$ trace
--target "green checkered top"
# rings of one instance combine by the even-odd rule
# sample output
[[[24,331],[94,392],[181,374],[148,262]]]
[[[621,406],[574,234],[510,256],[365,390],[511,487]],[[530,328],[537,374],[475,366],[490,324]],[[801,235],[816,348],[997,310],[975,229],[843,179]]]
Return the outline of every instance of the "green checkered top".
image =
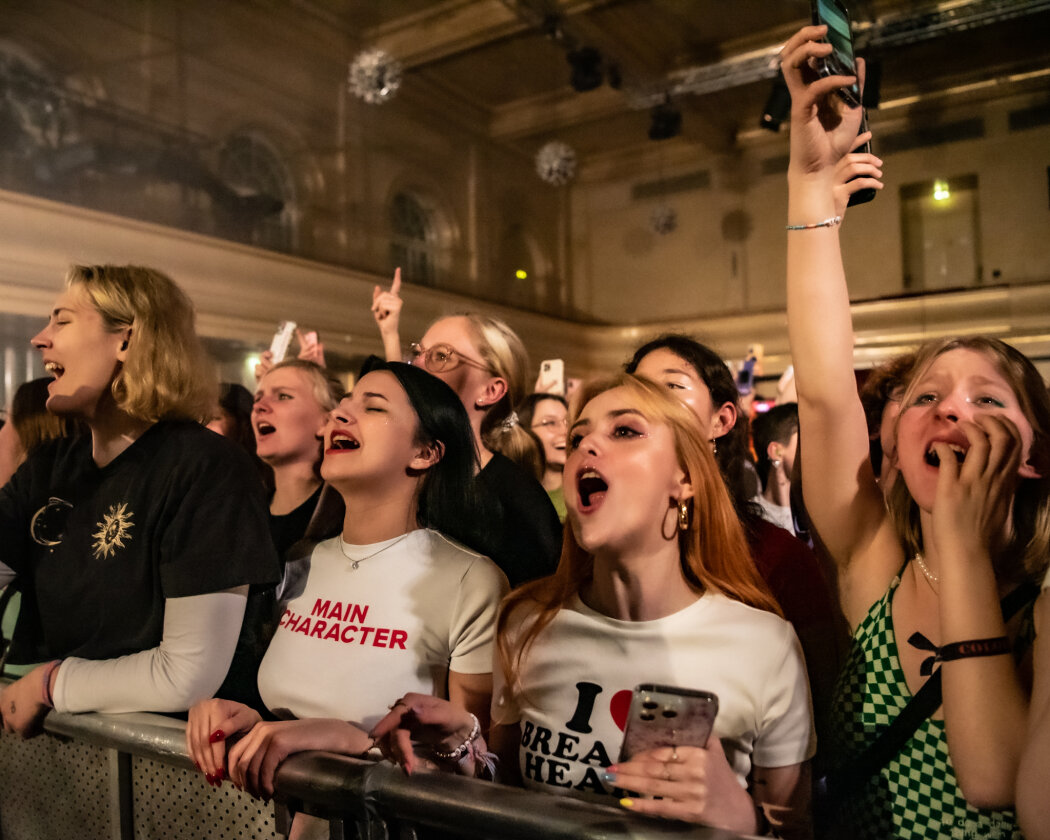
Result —
[[[827,836],[855,840],[898,838],[941,838],[1006,840],[1021,837],[1013,810],[981,810],[968,805],[956,781],[942,720],[926,719],[897,755],[867,782],[860,793],[844,804],[836,816],[836,828]],[[831,767],[844,767],[876,739],[912,698],[900,666],[891,617],[891,599],[901,580],[897,576],[884,596],[874,604],[856,631],[848,661],[838,683],[832,711]]]

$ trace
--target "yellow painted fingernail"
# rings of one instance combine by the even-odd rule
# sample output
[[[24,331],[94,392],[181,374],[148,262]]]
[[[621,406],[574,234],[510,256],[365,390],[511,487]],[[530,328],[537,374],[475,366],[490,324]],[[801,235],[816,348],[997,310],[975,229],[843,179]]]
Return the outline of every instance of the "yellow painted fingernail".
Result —
[[[634,800],[630,798],[621,798],[619,802],[620,805],[631,810],[634,806]]]

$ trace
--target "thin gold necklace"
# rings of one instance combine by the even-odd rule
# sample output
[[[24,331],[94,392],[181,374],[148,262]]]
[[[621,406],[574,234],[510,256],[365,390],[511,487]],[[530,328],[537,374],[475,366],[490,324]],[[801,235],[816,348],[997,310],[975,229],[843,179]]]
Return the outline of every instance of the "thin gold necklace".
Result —
[[[344,557],[350,561],[352,570],[357,570],[361,563],[376,556],[381,553],[393,547],[408,537],[411,532],[404,534],[399,538],[368,555],[358,558],[351,557],[347,552],[345,548],[345,544],[341,536],[338,539],[339,548]]]

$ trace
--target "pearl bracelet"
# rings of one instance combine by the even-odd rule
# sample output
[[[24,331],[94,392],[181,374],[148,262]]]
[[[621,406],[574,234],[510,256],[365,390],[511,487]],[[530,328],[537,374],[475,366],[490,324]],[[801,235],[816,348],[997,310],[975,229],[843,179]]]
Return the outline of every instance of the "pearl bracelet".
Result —
[[[462,744],[461,744],[453,750],[448,752],[443,752],[436,749],[433,752],[436,757],[443,760],[457,760],[467,751],[470,746],[481,734],[480,723],[477,717],[473,714],[469,713],[473,723],[472,729]]]

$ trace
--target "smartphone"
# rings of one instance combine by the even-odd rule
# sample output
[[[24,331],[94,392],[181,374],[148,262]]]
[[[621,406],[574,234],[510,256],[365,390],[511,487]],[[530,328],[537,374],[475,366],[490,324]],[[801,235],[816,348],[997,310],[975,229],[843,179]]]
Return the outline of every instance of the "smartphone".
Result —
[[[757,360],[755,355],[749,353],[748,357],[741,365],[737,374],[737,387],[738,393],[742,396],[749,394],[754,390],[755,367]]]
[[[274,364],[280,362],[284,359],[297,325],[294,321],[282,321],[274,335],[270,348]]]
[[[827,31],[824,41],[832,45],[833,50],[830,55],[818,61],[818,71],[821,76],[838,75],[849,75],[856,76],[857,72],[850,19],[847,9],[839,0],[811,0],[812,21],[816,25],[827,25]],[[851,107],[861,106],[861,91],[856,80],[852,85],[838,89],[838,95]]]
[[[640,684],[634,690],[618,761],[623,762],[642,752],[665,746],[686,746],[705,747],[712,730],[718,707],[718,697],[710,692],[653,684]]]
[[[539,380],[545,383],[545,392],[560,395],[565,395],[564,364],[563,359],[551,359],[542,361],[540,367]]]
[[[864,188],[850,195],[847,205],[849,207],[869,202],[875,198],[877,191],[875,188]],[[872,145],[870,139],[852,151],[855,152],[872,154]],[[862,113],[861,123],[859,129],[858,134],[862,134],[868,130],[866,108]]]

